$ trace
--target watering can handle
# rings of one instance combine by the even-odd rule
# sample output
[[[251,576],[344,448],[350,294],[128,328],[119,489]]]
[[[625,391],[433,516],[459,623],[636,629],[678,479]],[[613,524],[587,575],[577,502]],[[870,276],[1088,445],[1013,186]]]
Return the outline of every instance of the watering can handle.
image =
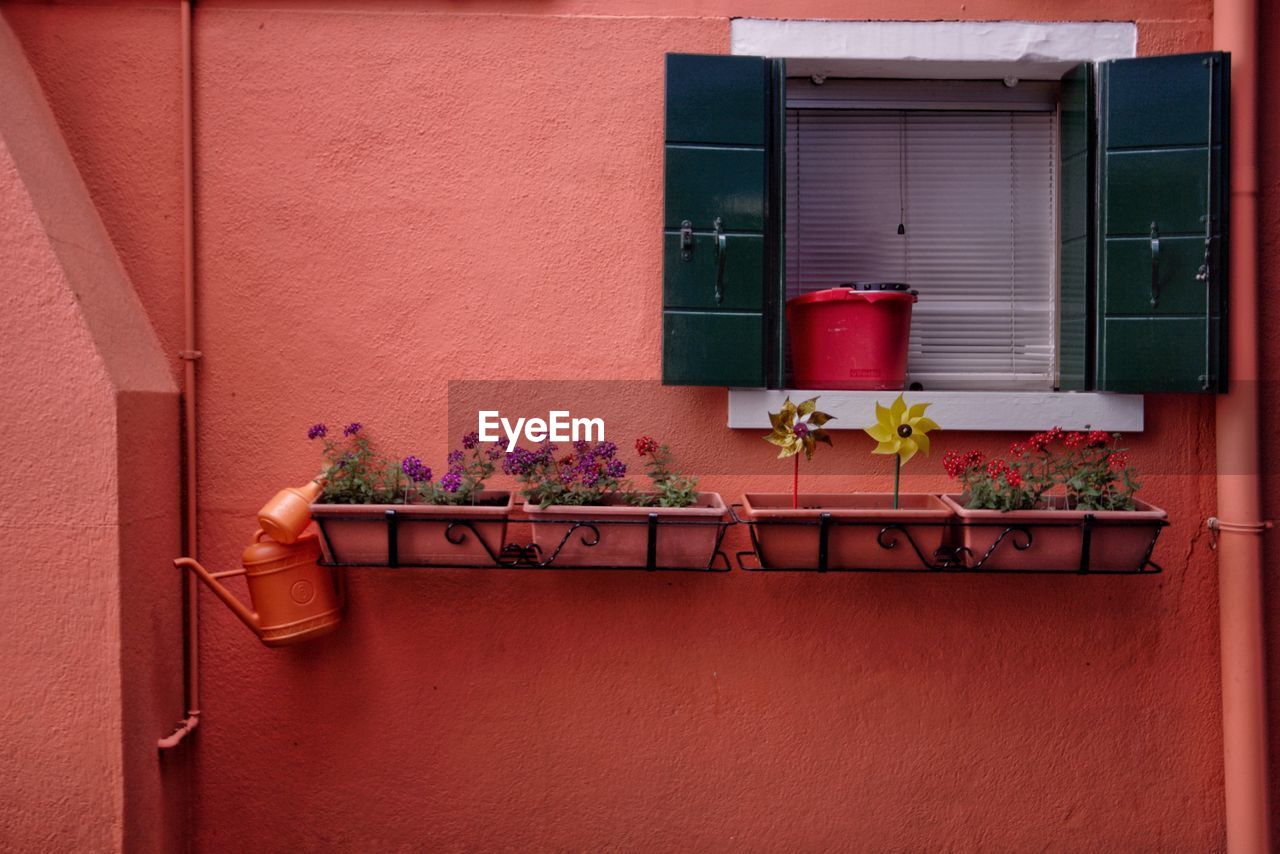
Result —
[[[175,566],[181,569],[190,569],[247,625],[256,633],[259,633],[260,626],[257,614],[249,609],[235,596],[220,583],[215,575],[206,570],[198,561],[190,558],[182,557],[174,561]],[[241,573],[226,573],[227,575]]]

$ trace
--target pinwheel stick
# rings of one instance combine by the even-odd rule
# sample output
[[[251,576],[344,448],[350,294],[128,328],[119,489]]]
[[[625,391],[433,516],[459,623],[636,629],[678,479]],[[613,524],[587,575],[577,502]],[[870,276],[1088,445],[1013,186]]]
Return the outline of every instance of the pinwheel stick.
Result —
[[[893,496],[893,509],[899,509],[899,495],[900,475],[902,462],[900,456],[895,455],[894,489]]]
[[[794,461],[793,478],[793,509],[798,509],[798,490],[799,468],[799,453],[792,456]]]

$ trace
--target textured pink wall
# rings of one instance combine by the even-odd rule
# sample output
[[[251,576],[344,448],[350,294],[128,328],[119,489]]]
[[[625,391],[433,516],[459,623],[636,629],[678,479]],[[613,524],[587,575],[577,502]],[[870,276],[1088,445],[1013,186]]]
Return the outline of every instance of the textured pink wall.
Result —
[[[5,270],[4,311],[0,313],[0,442],[6,450],[0,518],[0,564],[7,568],[0,595],[0,661],[5,693],[0,722],[0,845],[14,851],[178,850],[183,832],[186,761],[180,758],[162,767],[155,751],[156,732],[170,724],[181,698],[178,583],[165,563],[177,544],[177,395],[160,350],[15,35],[0,18],[0,270]]]
[[[1147,433],[1134,439],[1138,461],[1167,474],[1150,478],[1147,494],[1176,520],[1158,550],[1168,572],[1158,579],[702,576],[355,571],[347,623],[338,634],[298,649],[267,651],[208,596],[203,627],[206,718],[197,737],[196,847],[206,851],[393,848],[821,848],[919,849],[1214,850],[1222,846],[1215,569],[1200,523],[1213,510],[1211,408],[1200,400],[1150,398]],[[659,355],[662,52],[727,50],[729,14],[771,14],[755,3],[617,3],[583,7],[581,3],[474,3],[463,16],[450,7],[408,4],[201,4],[197,16],[203,542],[208,565],[230,569],[252,529],[249,514],[281,484],[302,481],[316,461],[301,432],[314,420],[362,419],[393,444],[439,460],[448,440],[441,418],[450,379],[596,379],[607,417],[663,432],[698,469],[765,471],[769,452],[755,434],[725,431],[723,391],[604,386],[607,381],[656,379]],[[143,6],[39,6],[7,6],[151,318],[170,352],[176,345],[176,219],[165,214],[176,193],[175,16]],[[1077,19],[1140,19],[1143,50],[1190,50],[1208,46],[1207,3],[1088,3],[1071,9]],[[894,18],[1054,18],[1052,4],[1015,1],[979,4],[899,3],[878,11]],[[819,484],[837,489],[876,483],[855,435],[843,434]],[[707,476],[703,485],[729,495],[786,484],[783,473]],[[786,16],[840,17],[838,3],[810,0],[786,7]],[[936,460],[916,467],[911,485],[941,487]],[[944,435],[935,451],[1007,437]],[[118,79],[105,95],[86,81]]]

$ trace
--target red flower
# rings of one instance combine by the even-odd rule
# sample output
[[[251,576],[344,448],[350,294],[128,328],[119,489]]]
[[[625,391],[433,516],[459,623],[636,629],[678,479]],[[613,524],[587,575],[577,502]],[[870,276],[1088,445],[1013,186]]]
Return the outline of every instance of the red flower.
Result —
[[[954,450],[947,452],[943,459],[943,468],[951,478],[959,478],[970,470],[981,466],[986,457],[977,449],[962,453]]]
[[[1027,441],[1027,445],[1033,450],[1039,452],[1043,452],[1052,443],[1062,438],[1064,434],[1061,428],[1055,426],[1048,431],[1043,432],[1032,435]]]
[[[1010,487],[1017,488],[1021,487],[1023,483],[1022,475],[1020,471],[1011,467],[1005,473],[1005,480]]]
[[[1027,443],[1016,441],[1010,445],[1009,454],[1015,457],[1020,457],[1025,455],[1029,449]]]
[[[1117,451],[1109,454],[1106,459],[1108,467],[1114,471],[1121,471],[1128,467],[1129,461],[1128,453]]]
[[[992,459],[987,465],[985,470],[988,477],[994,479],[1010,471],[1009,465],[1003,459]]]
[[[1089,433],[1087,441],[1088,447],[1103,447],[1110,443],[1112,438],[1110,434],[1105,431],[1096,430]]]
[[[659,446],[656,440],[648,436],[636,439],[635,448],[638,455],[643,456],[651,455],[655,453],[659,450]]]
[[[1072,448],[1078,448],[1084,446],[1087,439],[1087,434],[1080,432],[1072,432],[1065,435],[1063,441],[1066,446]]]

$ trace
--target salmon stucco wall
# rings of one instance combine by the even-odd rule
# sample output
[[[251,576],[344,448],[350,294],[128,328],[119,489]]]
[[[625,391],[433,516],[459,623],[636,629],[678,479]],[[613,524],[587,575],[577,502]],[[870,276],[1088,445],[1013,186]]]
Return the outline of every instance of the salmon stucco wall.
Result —
[[[162,762],[156,751],[157,732],[171,724],[182,701],[180,583],[168,561],[179,540],[177,393],[159,346],[18,41],[0,18],[0,264],[3,300],[0,315],[0,444],[5,448],[4,501],[0,503],[0,614],[0,672],[4,672],[4,702],[0,704],[0,848],[15,851],[181,850],[191,761],[179,755]]]
[[[1212,402],[1154,395],[1133,455],[1150,472],[1145,495],[1172,515],[1157,555],[1167,570],[1160,578],[990,578],[350,571],[350,609],[339,633],[295,649],[267,650],[209,596],[202,619],[204,722],[187,750],[195,759],[194,848],[206,851],[624,848],[954,850],[1214,851],[1223,847],[1215,565],[1202,522],[1214,510]],[[449,443],[451,380],[574,380],[610,423],[649,431],[678,446],[690,469],[726,497],[788,485],[755,432],[726,430],[724,390],[659,388],[662,53],[727,51],[730,16],[845,17],[837,2],[544,3],[200,3],[196,18],[202,560],[213,569],[233,569],[264,498],[313,474],[319,457],[303,435],[311,422],[360,420],[387,444],[439,464]],[[143,4],[15,4],[6,7],[145,309],[169,355],[178,347],[177,196],[176,12]],[[1072,5],[1076,20],[1137,20],[1143,52],[1206,49],[1212,32],[1207,2],[1086,2]],[[1056,19],[1062,8],[1036,0],[956,4],[917,1],[864,5],[863,17]],[[881,485],[884,470],[845,432],[810,470],[815,487],[841,489]],[[1009,436],[940,434],[932,460],[913,464],[910,487],[944,488],[936,457],[952,447],[999,447]]]

